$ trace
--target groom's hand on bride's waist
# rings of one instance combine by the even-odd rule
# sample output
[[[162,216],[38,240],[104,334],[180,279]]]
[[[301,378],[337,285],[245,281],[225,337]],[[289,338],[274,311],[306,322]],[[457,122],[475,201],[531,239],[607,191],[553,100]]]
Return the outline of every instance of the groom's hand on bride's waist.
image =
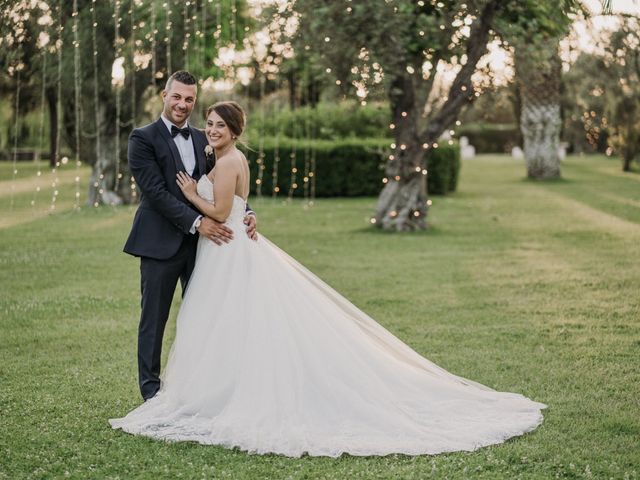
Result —
[[[245,215],[244,222],[247,226],[246,231],[248,237],[253,240],[257,242],[258,237],[256,229],[257,223],[256,217],[254,213],[250,213]]]
[[[198,233],[208,238],[218,245],[222,245],[223,243],[227,243],[231,240],[233,240],[233,231],[226,226],[208,217],[203,217],[201,222],[197,229]]]

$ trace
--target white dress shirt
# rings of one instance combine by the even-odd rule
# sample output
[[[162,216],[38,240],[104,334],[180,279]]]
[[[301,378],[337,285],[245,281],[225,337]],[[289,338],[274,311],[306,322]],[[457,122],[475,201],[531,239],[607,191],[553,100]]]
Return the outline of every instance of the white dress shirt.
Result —
[[[191,134],[187,140],[185,137],[179,134],[172,138],[180,154],[181,159],[187,173],[192,176],[196,165],[196,161]],[[162,114],[161,119],[171,134],[171,129],[174,125],[178,128],[178,126],[174,124]],[[192,234],[196,234],[196,225],[202,220],[203,216],[199,215],[194,222],[189,232]],[[188,128],[188,122],[186,122],[182,128]]]
[[[185,137],[179,134],[172,138],[177,147],[181,157],[182,162],[187,172],[190,176],[192,175],[196,165],[196,161],[191,134],[187,140]],[[162,113],[161,118],[171,134],[172,125],[173,126],[179,127],[170,121]],[[188,128],[188,122],[186,122],[182,128]]]

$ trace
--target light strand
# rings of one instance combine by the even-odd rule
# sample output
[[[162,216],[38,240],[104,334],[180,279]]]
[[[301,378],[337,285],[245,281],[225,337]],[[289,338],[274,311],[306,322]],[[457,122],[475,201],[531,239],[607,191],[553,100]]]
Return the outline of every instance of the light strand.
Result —
[[[21,87],[21,71],[22,69],[21,62],[20,59],[16,69],[16,83],[15,106],[14,130],[12,168],[12,178],[10,204],[10,211],[13,211],[14,205],[15,183],[18,171],[17,168],[17,152],[18,146],[19,124],[20,101]]]
[[[52,182],[52,195],[49,209],[52,211],[55,209],[57,196],[56,189],[58,180],[57,175],[57,168],[61,160],[61,132],[63,123],[62,100],[62,67],[63,25],[63,9],[62,11],[63,0],[59,0],[58,7],[58,38],[56,43],[57,49],[57,94],[56,103],[57,123],[54,158],[50,159]],[[75,180],[76,186],[76,191],[79,192],[79,178]]]
[[[172,25],[171,18],[172,12],[170,2],[169,0],[163,4],[167,9],[166,15],[165,32],[165,36],[164,38],[166,50],[167,78],[171,75],[172,71],[171,59],[171,39]]]
[[[291,168],[290,181],[290,185],[288,195],[288,200],[291,201],[293,197],[294,193],[298,186],[296,182],[297,182],[297,140],[297,123],[294,115],[292,115],[293,131],[292,150],[290,154],[290,164]],[[292,114],[294,111],[292,109]]]
[[[275,138],[274,153],[274,159],[272,175],[272,197],[276,198],[280,190],[278,183],[278,175],[280,159],[279,143],[280,141],[280,126],[278,121],[276,134]],[[281,83],[279,79],[277,84],[278,90],[281,88]]]
[[[316,147],[315,143],[316,135],[317,122],[312,122],[312,130],[311,135],[312,139],[311,150],[311,163],[309,175],[310,187],[310,200],[309,205],[311,206],[315,203],[316,189]],[[312,79],[311,90],[312,102],[315,98],[315,84]]]
[[[303,196],[308,203],[310,202],[309,195],[310,194],[309,190],[310,156],[310,119],[311,111],[310,107],[309,82],[309,72],[308,63],[305,61],[305,68],[303,74],[307,84],[302,88],[304,88],[302,96],[305,101],[308,112],[305,118],[304,125],[305,142],[304,153],[304,165],[303,188]]]
[[[156,33],[157,35],[156,18],[156,0],[151,0],[151,56],[151,84],[154,88],[155,93],[156,82],[157,64],[157,51],[156,53],[157,46]]]
[[[95,127],[95,143],[96,165],[95,169],[97,177],[93,185],[94,189],[94,207],[97,207],[101,201],[104,190],[104,172],[102,154],[100,129],[99,98],[98,67],[97,35],[96,31],[97,27],[96,10],[96,0],[92,0],[91,10],[92,16],[92,35],[93,57],[94,93]]]
[[[130,42],[131,76],[131,126],[135,128],[137,111],[136,104],[137,99],[136,92],[136,81],[135,74],[136,70],[135,57],[135,34],[137,27],[135,23],[135,0],[131,0],[129,12],[131,29],[130,36]]]
[[[56,102],[57,124],[55,146],[55,153],[54,158],[50,159],[50,163],[51,167],[54,167],[60,158],[61,132],[63,120],[62,111],[62,50],[63,42],[62,5],[63,0],[59,0],[59,7],[58,35],[57,44],[57,95]]]
[[[202,42],[201,51],[201,57],[200,61],[201,67],[204,73],[206,62],[206,37],[205,33],[207,30],[207,1],[203,0],[202,5],[202,9],[201,20],[202,20],[200,37]],[[211,3],[211,0],[208,1]]]
[[[120,133],[121,111],[121,88],[120,84],[115,84],[115,103],[116,108],[115,131],[115,171],[114,192],[117,194],[119,190],[122,174],[120,171]],[[119,17],[120,13],[120,0],[115,0],[114,5],[114,43],[115,57],[119,58],[121,53],[119,39],[120,21]]]
[[[259,99],[260,109],[260,118],[261,130],[259,144],[259,149],[257,162],[258,166],[258,172],[256,182],[257,186],[256,191],[257,198],[262,196],[262,186],[265,167],[264,134],[265,110],[264,106],[265,84],[265,76],[261,74],[260,79]]]
[[[189,51],[188,47],[190,34],[189,29],[190,22],[189,9],[190,1],[184,2],[183,15],[184,38],[182,47],[183,51],[183,59],[186,71],[190,69],[189,60]]]
[[[41,170],[41,153],[44,147],[44,134],[46,91],[46,74],[47,64],[46,45],[43,45],[42,56],[42,72],[41,83],[42,81],[41,96],[40,121],[39,128],[39,140],[38,149],[35,154],[36,174],[39,180],[42,173]],[[31,206],[35,209],[37,197],[41,187],[37,185],[31,201]]]
[[[78,26],[78,7],[77,0],[73,0],[73,11],[72,15],[74,19],[73,27],[74,41],[74,91],[75,103],[74,107],[75,119],[75,158],[76,170],[78,174],[81,165],[80,156],[80,138],[81,116],[80,104],[81,90],[80,67],[79,35]],[[80,208],[79,174],[76,182],[76,192],[74,208],[78,211]],[[55,190],[53,195],[57,197],[58,190]]]

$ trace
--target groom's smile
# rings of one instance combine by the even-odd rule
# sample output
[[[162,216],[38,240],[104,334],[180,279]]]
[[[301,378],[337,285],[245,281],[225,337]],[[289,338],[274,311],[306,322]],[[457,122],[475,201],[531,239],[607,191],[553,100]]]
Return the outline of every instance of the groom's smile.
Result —
[[[182,127],[189,117],[195,104],[197,91],[196,85],[190,85],[184,84],[176,80],[168,84],[166,89],[162,91],[162,96],[164,105],[163,112],[166,118],[177,126]]]

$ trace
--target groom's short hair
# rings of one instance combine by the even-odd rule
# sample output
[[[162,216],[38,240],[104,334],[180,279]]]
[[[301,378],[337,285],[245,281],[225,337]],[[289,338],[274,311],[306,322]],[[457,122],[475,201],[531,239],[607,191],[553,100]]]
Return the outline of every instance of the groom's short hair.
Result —
[[[173,81],[177,81],[183,84],[188,85],[196,85],[196,78],[189,72],[184,70],[180,70],[173,73],[168,79],[165,86],[165,90],[169,90]]]

